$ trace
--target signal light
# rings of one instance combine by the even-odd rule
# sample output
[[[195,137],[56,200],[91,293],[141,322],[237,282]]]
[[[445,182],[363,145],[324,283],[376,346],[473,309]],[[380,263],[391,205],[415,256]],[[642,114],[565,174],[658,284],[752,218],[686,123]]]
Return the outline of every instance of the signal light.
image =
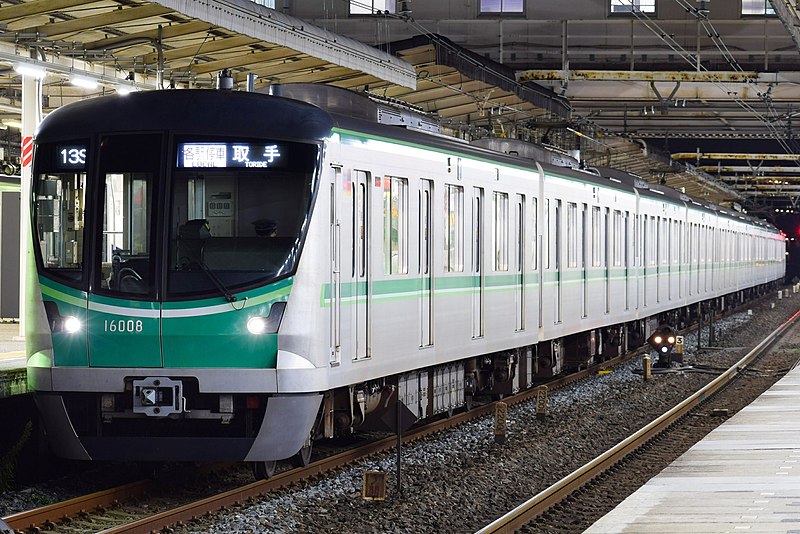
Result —
[[[674,347],[676,341],[676,337],[671,327],[664,325],[662,325],[649,337],[647,341],[651,348],[661,355],[665,356],[670,354]]]

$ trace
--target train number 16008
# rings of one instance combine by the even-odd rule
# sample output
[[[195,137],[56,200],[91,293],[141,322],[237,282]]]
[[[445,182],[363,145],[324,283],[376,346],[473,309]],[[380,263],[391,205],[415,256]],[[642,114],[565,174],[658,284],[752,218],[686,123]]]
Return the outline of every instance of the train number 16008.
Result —
[[[120,320],[104,320],[104,331],[107,332],[136,333],[141,333],[143,330],[143,320],[134,320],[130,319],[126,320],[122,319]]]

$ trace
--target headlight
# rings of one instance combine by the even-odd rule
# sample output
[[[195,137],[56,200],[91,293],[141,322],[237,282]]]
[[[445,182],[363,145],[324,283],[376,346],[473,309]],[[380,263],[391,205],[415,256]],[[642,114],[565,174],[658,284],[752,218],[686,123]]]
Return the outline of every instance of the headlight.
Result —
[[[62,318],[62,327],[64,332],[71,333],[75,333],[81,329],[81,323],[79,319],[73,316],[67,316]]]
[[[247,328],[250,333],[256,335],[262,334],[266,332],[267,328],[267,319],[263,317],[253,317],[248,320],[247,324]]]
[[[656,336],[653,338],[653,342],[656,344],[661,344],[663,340],[662,339],[660,336]]]

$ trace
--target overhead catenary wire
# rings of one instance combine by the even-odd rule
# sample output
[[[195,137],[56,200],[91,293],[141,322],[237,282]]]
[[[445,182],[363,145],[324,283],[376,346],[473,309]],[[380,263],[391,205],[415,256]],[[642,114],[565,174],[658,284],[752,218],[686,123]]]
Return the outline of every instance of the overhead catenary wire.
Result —
[[[708,68],[703,65],[695,55],[688,51],[635,4],[635,0],[625,0],[631,5],[631,13],[650,31],[660,39],[682,59],[699,70],[705,72],[710,72]],[[732,97],[734,102],[759,120],[770,132],[774,140],[788,153],[793,153],[792,149],[784,139],[775,123],[784,124],[778,116],[776,121],[770,121],[747,101],[739,97],[739,91],[719,81],[711,80],[713,84]],[[744,72],[727,47],[715,42],[715,46],[721,49],[727,50],[726,61],[730,63],[733,58],[733,65],[738,66],[737,72]],[[675,0],[681,7],[690,8],[690,12],[702,19],[708,19],[704,15],[700,17],[700,12],[684,0]],[[718,36],[714,38],[722,43],[721,38],[712,25],[712,31],[706,30],[709,35]],[[775,113],[774,107],[765,98],[761,97],[768,109]],[[795,165],[800,165],[800,162],[795,162]],[[749,79],[747,83],[753,83]]]

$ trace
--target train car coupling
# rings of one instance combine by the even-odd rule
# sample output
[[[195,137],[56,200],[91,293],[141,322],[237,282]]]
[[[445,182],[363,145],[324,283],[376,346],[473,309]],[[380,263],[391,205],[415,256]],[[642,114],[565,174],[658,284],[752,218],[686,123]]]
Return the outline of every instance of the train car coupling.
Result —
[[[133,413],[142,413],[148,416],[161,417],[187,412],[186,405],[186,400],[183,394],[183,384],[179,381],[175,381],[165,377],[149,377],[133,381]]]

